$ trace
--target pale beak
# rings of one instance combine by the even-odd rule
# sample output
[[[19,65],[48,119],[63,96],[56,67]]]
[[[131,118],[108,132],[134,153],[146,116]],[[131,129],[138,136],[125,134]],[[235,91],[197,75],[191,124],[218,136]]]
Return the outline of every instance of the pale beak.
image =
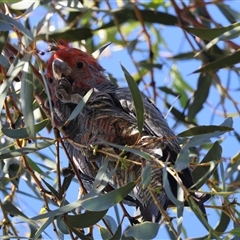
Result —
[[[58,58],[54,59],[52,63],[52,67],[53,75],[55,79],[59,80],[65,76],[65,77],[71,74],[72,70],[68,65],[67,63]]]

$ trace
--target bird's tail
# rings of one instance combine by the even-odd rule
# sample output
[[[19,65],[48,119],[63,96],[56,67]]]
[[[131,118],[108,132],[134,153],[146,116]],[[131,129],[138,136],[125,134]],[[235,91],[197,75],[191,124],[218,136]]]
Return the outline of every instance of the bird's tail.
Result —
[[[140,194],[143,194],[144,198],[143,199],[141,199],[145,201],[140,201],[138,198],[138,202],[137,205],[139,206],[143,221],[147,221],[158,222],[161,218],[161,212],[160,212],[158,207],[155,203],[148,189],[144,189],[146,190],[142,190]],[[166,194],[163,190],[160,194],[154,194],[158,203],[164,211],[165,209],[166,211],[168,204],[168,199]]]

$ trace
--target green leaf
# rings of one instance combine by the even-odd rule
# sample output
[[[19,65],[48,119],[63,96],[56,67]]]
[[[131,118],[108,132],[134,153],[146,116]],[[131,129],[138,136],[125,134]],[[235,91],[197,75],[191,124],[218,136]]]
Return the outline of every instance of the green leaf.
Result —
[[[0,0],[0,3],[15,3],[20,1],[23,2],[20,0]]]
[[[93,198],[90,194],[90,196],[91,197],[87,198],[88,194],[78,200],[74,202],[64,206],[58,209],[32,218],[32,220],[37,220],[45,218],[54,217],[61,215],[72,210],[81,206],[86,210],[93,211],[103,211],[123,200],[123,198],[127,196],[130,191],[135,187],[136,183],[132,182],[130,182],[125,186],[98,197]]]
[[[198,81],[198,85],[194,94],[194,98],[188,109],[188,120],[191,121],[195,118],[198,112],[202,109],[205,102],[209,94],[209,92],[212,82],[212,78],[211,74],[202,74],[204,73],[200,74]]]
[[[128,237],[133,237],[137,239],[154,239],[157,235],[160,225],[156,223],[146,222],[144,222],[131,227],[127,229],[124,233],[125,236]]]
[[[135,187],[136,183],[132,182],[130,182],[123,187],[119,188],[101,196],[96,198],[87,199],[82,202],[82,207],[87,210],[94,211],[102,211],[109,208],[123,200],[130,192]]]
[[[105,228],[104,227],[100,227],[99,231],[100,229],[100,233],[101,235],[103,240],[107,240],[111,238],[112,236],[110,232]]]
[[[138,128],[139,132],[142,133],[143,126],[144,120],[144,110],[142,98],[141,94],[135,81],[125,68],[121,65],[121,67],[123,71],[129,87],[131,92],[132,97],[134,105],[137,118]]]
[[[237,50],[237,51],[225,57],[223,57],[217,60],[207,64],[197,70],[191,73],[207,72],[214,71],[220,70],[219,69],[232,67],[233,65],[239,63],[240,61],[240,50]]]
[[[169,199],[174,205],[179,207],[184,206],[184,202],[177,199],[172,192],[172,191],[169,181],[168,177],[168,173],[166,168],[165,166],[162,170],[163,178],[163,186],[165,193],[166,191],[167,196]]]
[[[84,27],[78,28],[73,28],[68,26],[52,32],[48,32],[45,34],[41,34],[36,36],[35,40],[46,40],[53,39],[57,40],[62,39],[67,39],[70,41],[79,41],[85,39],[91,38],[93,35],[92,30],[89,28]]]
[[[121,224],[120,224],[117,229],[113,237],[108,240],[122,239],[121,238],[121,231],[122,233],[121,228]]]
[[[96,59],[98,59],[103,51],[110,45],[113,43],[110,43],[112,42],[108,43],[103,46],[94,52],[93,51],[92,56]]]
[[[36,148],[36,144],[30,144],[26,147],[25,147],[18,149],[10,150],[4,153],[0,154],[0,160],[3,159],[9,158],[16,157],[31,153],[36,152],[40,150],[50,146],[55,143],[55,140],[51,140],[53,141],[46,141],[38,143]]]
[[[94,190],[93,193],[96,194],[100,193],[106,186],[109,182],[112,176],[116,171],[117,170],[116,168],[109,173],[108,170],[108,162],[107,157],[103,162],[103,163],[99,169],[95,178],[92,189]]]
[[[149,70],[153,68],[163,69],[162,68],[162,66],[164,65],[155,63],[150,63],[147,61],[141,61],[137,63],[138,66],[143,67]]]
[[[96,30],[104,29],[109,28],[115,26],[115,22],[116,20],[118,24],[126,23],[124,22],[128,22],[131,20],[139,21],[136,16],[135,12],[131,4],[129,4],[122,8],[118,8],[117,10],[113,10],[109,12],[114,17],[115,21],[111,19],[108,23],[104,24]],[[173,15],[163,12],[156,11],[154,10],[145,9],[143,10],[139,9],[139,11],[141,15],[144,20],[144,22],[156,23],[175,26],[178,22],[177,17]]]
[[[216,44],[221,40],[228,40],[232,38],[238,37],[240,33],[240,26],[238,26],[233,29],[226,32],[219,36],[220,37],[215,38],[212,40],[207,44],[198,52],[197,53],[196,55],[195,53],[195,57],[199,56],[201,54],[205,51],[208,51],[209,50]],[[240,23],[236,23],[239,25],[240,25]]]
[[[209,224],[203,213],[200,209],[196,202],[195,201],[191,196],[188,201],[188,203],[190,207],[193,211],[204,226],[209,232],[213,232],[212,230],[213,230]],[[214,233],[213,233],[213,235],[217,235]]]
[[[183,29],[190,33],[195,35],[202,39],[206,40],[210,40],[210,41],[222,35],[226,37],[227,36],[230,38],[234,38],[239,36],[237,35],[231,35],[231,31],[233,30],[239,32],[239,28],[240,24],[239,22],[235,23],[234,23],[226,27],[215,28],[211,29],[205,28],[195,28],[183,27]]]
[[[169,59],[182,60],[190,60],[194,58],[195,52],[186,52],[184,53],[180,53],[170,57],[166,57]]]
[[[2,55],[0,55],[0,65],[1,65],[5,68],[9,68],[9,63],[7,59],[5,59],[7,58]],[[1,42],[0,44],[0,49],[1,47]],[[0,37],[1,39],[1,35]]]
[[[176,171],[180,171],[185,168],[188,167],[190,159],[189,160],[188,153],[188,149],[191,147],[195,147],[195,146],[210,142],[210,138],[217,137],[218,137],[227,131],[228,131],[232,130],[231,125],[232,127],[232,118],[228,118],[219,126],[205,126],[195,127],[184,132],[179,134],[179,136],[181,136],[198,135],[189,139],[180,152],[176,160],[174,168]]]
[[[178,155],[175,163],[174,168],[176,171],[180,171],[188,167],[190,159],[189,158],[189,145],[187,144],[185,144],[184,147],[183,147]]]
[[[134,39],[132,42],[131,40],[127,47],[127,50],[130,55],[132,54],[135,49],[136,46],[139,41],[139,39]]]
[[[214,125],[206,126],[202,126],[194,127],[179,134],[178,133],[178,137],[186,137],[199,135],[203,135],[209,138],[219,136],[226,132],[234,130],[232,127],[232,117],[228,118],[219,126]],[[227,124],[229,125],[226,125]]]
[[[217,6],[215,7],[219,7],[217,8],[222,12],[223,16],[227,18],[227,20],[231,23],[236,23],[238,20],[240,16],[239,11],[234,10],[230,7],[231,6],[223,3],[219,3],[215,5]]]
[[[4,21],[0,19],[0,31],[4,31],[8,32],[8,31],[12,30],[12,28],[11,24]]]
[[[228,233],[232,234],[234,236],[240,236],[240,228],[235,228],[230,231]]]
[[[71,114],[67,120],[64,124],[65,125],[67,124],[72,120],[77,117],[84,107],[90,97],[93,92],[93,89],[90,89],[85,95],[82,99],[77,105],[74,109]]]
[[[109,216],[110,215],[105,215],[103,218],[105,222],[106,222],[108,226],[111,230],[114,234],[117,230],[118,232],[118,227],[113,217]],[[119,239],[118,237],[117,239]]]
[[[57,226],[59,231],[63,234],[65,234],[63,235],[69,234],[68,228],[64,221],[61,217],[58,217],[57,220]]]
[[[58,191],[56,191],[54,187],[47,182],[42,178],[42,180],[47,187],[48,187],[51,192],[51,194],[57,198],[59,201],[61,198],[61,197]]]
[[[7,15],[2,14],[4,13],[0,13],[0,22],[7,24],[10,24],[17,28],[19,32],[20,31],[32,41],[33,39],[32,33],[27,29],[19,22],[15,20],[9,16]]]
[[[71,215],[66,216],[66,220],[68,223],[70,225],[75,228],[86,228],[92,226],[101,220],[106,214],[108,210],[107,208],[106,210],[100,211],[94,211],[96,212],[91,211],[87,211],[82,214],[73,216]]]
[[[216,233],[217,232],[221,232],[221,233],[225,232],[230,222],[230,219],[228,215],[226,215],[222,210],[221,215],[219,222],[215,228]]]
[[[130,152],[139,156],[147,160],[151,160],[151,155],[148,154],[148,153],[137,150],[129,147],[125,147],[117,144],[112,143],[102,140],[101,141],[102,143],[113,147],[117,148],[121,150],[123,150],[127,152]]]
[[[172,95],[176,97],[180,95],[179,93],[175,92],[170,88],[168,88],[164,86],[163,87],[159,87],[160,90],[168,94]]]
[[[194,169],[192,173],[195,184],[196,185],[195,188],[198,189],[207,181],[216,169],[219,163],[214,163],[216,164],[213,169],[211,166],[199,166]],[[201,163],[205,163],[210,162],[214,160],[217,161],[221,160],[222,151],[222,147],[219,144],[217,140],[213,145],[212,147],[205,156],[201,162]]]
[[[73,233],[77,234],[75,235],[79,237],[79,239],[84,240],[92,240],[92,238],[90,238],[84,235],[81,231],[77,230],[74,228],[69,224],[68,223],[66,220],[65,223]]]
[[[37,240],[50,224],[52,224],[52,223],[54,220],[54,218],[48,218],[42,225],[35,234],[32,238],[32,240]]]
[[[31,227],[32,231],[36,232],[38,227],[38,226],[35,222],[30,219],[21,211],[14,205],[9,201],[4,201],[2,204],[2,206],[5,212],[6,212],[13,215],[13,216],[18,217],[26,222],[31,225]]]
[[[33,105],[33,94],[34,90],[33,81],[33,76],[31,68],[29,63],[31,58],[31,54],[26,54],[26,59],[27,57],[25,64],[24,63],[21,79],[21,85],[20,96],[22,111],[24,118],[26,129],[31,139],[35,140],[36,136],[34,125]]]
[[[5,99],[9,88],[13,80],[22,69],[25,63],[24,58],[23,61],[18,62],[18,58],[16,57],[14,61],[11,65],[6,75],[10,77],[9,78],[3,82],[0,86],[0,111],[1,113],[4,102]]]
[[[36,1],[37,2],[27,1],[14,1],[18,3],[12,4],[11,5],[11,9],[20,10],[25,10],[26,8],[26,11],[20,16],[25,16],[27,14],[31,12],[38,6],[40,2]]]
[[[142,186],[143,188],[147,188],[151,181],[151,166],[150,162],[146,162],[146,164],[143,169],[142,171],[142,175],[141,179],[143,180],[141,180]]]
[[[9,201],[4,201],[3,204],[4,211],[5,211],[13,215],[13,216],[17,216],[22,217],[28,219],[28,217],[21,211]]]
[[[19,139],[28,138],[29,136],[29,135],[26,128],[14,129],[2,128],[2,132],[8,137],[15,139]],[[46,127],[50,120],[46,119],[41,122],[34,125],[34,131],[37,133],[41,131],[42,129]]]

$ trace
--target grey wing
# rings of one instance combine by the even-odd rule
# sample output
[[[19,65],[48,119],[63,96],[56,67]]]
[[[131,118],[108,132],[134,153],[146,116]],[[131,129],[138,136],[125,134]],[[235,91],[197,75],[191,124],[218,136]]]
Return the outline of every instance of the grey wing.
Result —
[[[142,98],[144,107],[144,129],[150,136],[163,137],[166,144],[171,149],[171,153],[170,160],[174,163],[178,153],[179,153],[181,149],[177,140],[177,139],[174,134],[171,130],[159,109],[147,98],[143,95],[142,94]],[[123,109],[130,113],[136,120],[136,118],[135,109],[130,90],[126,88],[123,89],[119,88],[116,91],[116,93],[117,97],[120,102]]]
[[[144,107],[144,119],[145,117],[144,125],[144,129],[150,136],[163,137],[164,141],[165,148],[163,151],[163,158],[160,160],[166,161],[167,159],[174,164],[176,160],[177,156],[181,149],[179,145],[178,141],[176,137],[168,125],[161,112],[148,98],[143,95],[142,94],[142,98]],[[118,98],[123,108],[136,118],[135,109],[130,90],[126,88],[123,89],[119,88],[116,91],[117,98]],[[180,175],[184,185],[189,189],[193,184],[193,180],[191,172],[189,168],[185,168],[187,169],[183,169]],[[172,187],[173,192],[177,191],[176,187],[176,183],[173,178],[174,177],[169,176],[169,180]]]

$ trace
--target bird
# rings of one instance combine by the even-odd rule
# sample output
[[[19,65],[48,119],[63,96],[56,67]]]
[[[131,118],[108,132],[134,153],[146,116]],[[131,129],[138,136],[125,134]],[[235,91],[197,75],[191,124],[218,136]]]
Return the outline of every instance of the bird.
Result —
[[[142,132],[138,128],[136,112],[130,89],[126,87],[122,88],[112,83],[107,77],[104,69],[93,56],[79,49],[71,47],[66,41],[61,41],[52,46],[52,54],[47,64],[46,71],[47,86],[50,94],[54,120],[60,128],[64,136],[71,140],[64,140],[64,144],[70,156],[73,160],[80,173],[82,180],[87,191],[91,191],[92,186],[98,170],[108,158],[108,173],[114,169],[116,171],[109,181],[108,185],[113,189],[117,189],[132,181],[137,181],[141,176],[144,165],[150,164],[150,180],[149,184],[155,195],[158,203],[165,210],[173,204],[169,198],[163,186],[163,169],[153,160],[147,160],[142,157],[131,152],[124,152],[124,157],[133,161],[124,165],[101,152],[93,151],[92,147],[97,145],[97,150],[109,151],[117,156],[121,155],[122,151],[110,144],[115,144],[123,146],[131,146],[136,148],[163,162],[167,162],[174,165],[181,148],[177,139],[161,112],[145,95],[141,95],[144,111],[144,120]],[[126,204],[139,207],[143,221],[159,222],[161,218],[162,214],[154,200],[148,187],[143,187],[142,181],[138,181],[132,192],[125,199]],[[194,184],[191,171],[188,167],[179,172],[179,176],[184,186],[189,190]],[[200,193],[194,187],[191,189],[197,191],[190,193],[200,208],[202,212],[206,215],[204,204],[210,196],[206,194]],[[67,121],[76,106],[91,89],[92,93],[81,112],[70,121]],[[178,184],[172,175],[168,173],[168,178],[171,188],[172,193],[177,197]]]

